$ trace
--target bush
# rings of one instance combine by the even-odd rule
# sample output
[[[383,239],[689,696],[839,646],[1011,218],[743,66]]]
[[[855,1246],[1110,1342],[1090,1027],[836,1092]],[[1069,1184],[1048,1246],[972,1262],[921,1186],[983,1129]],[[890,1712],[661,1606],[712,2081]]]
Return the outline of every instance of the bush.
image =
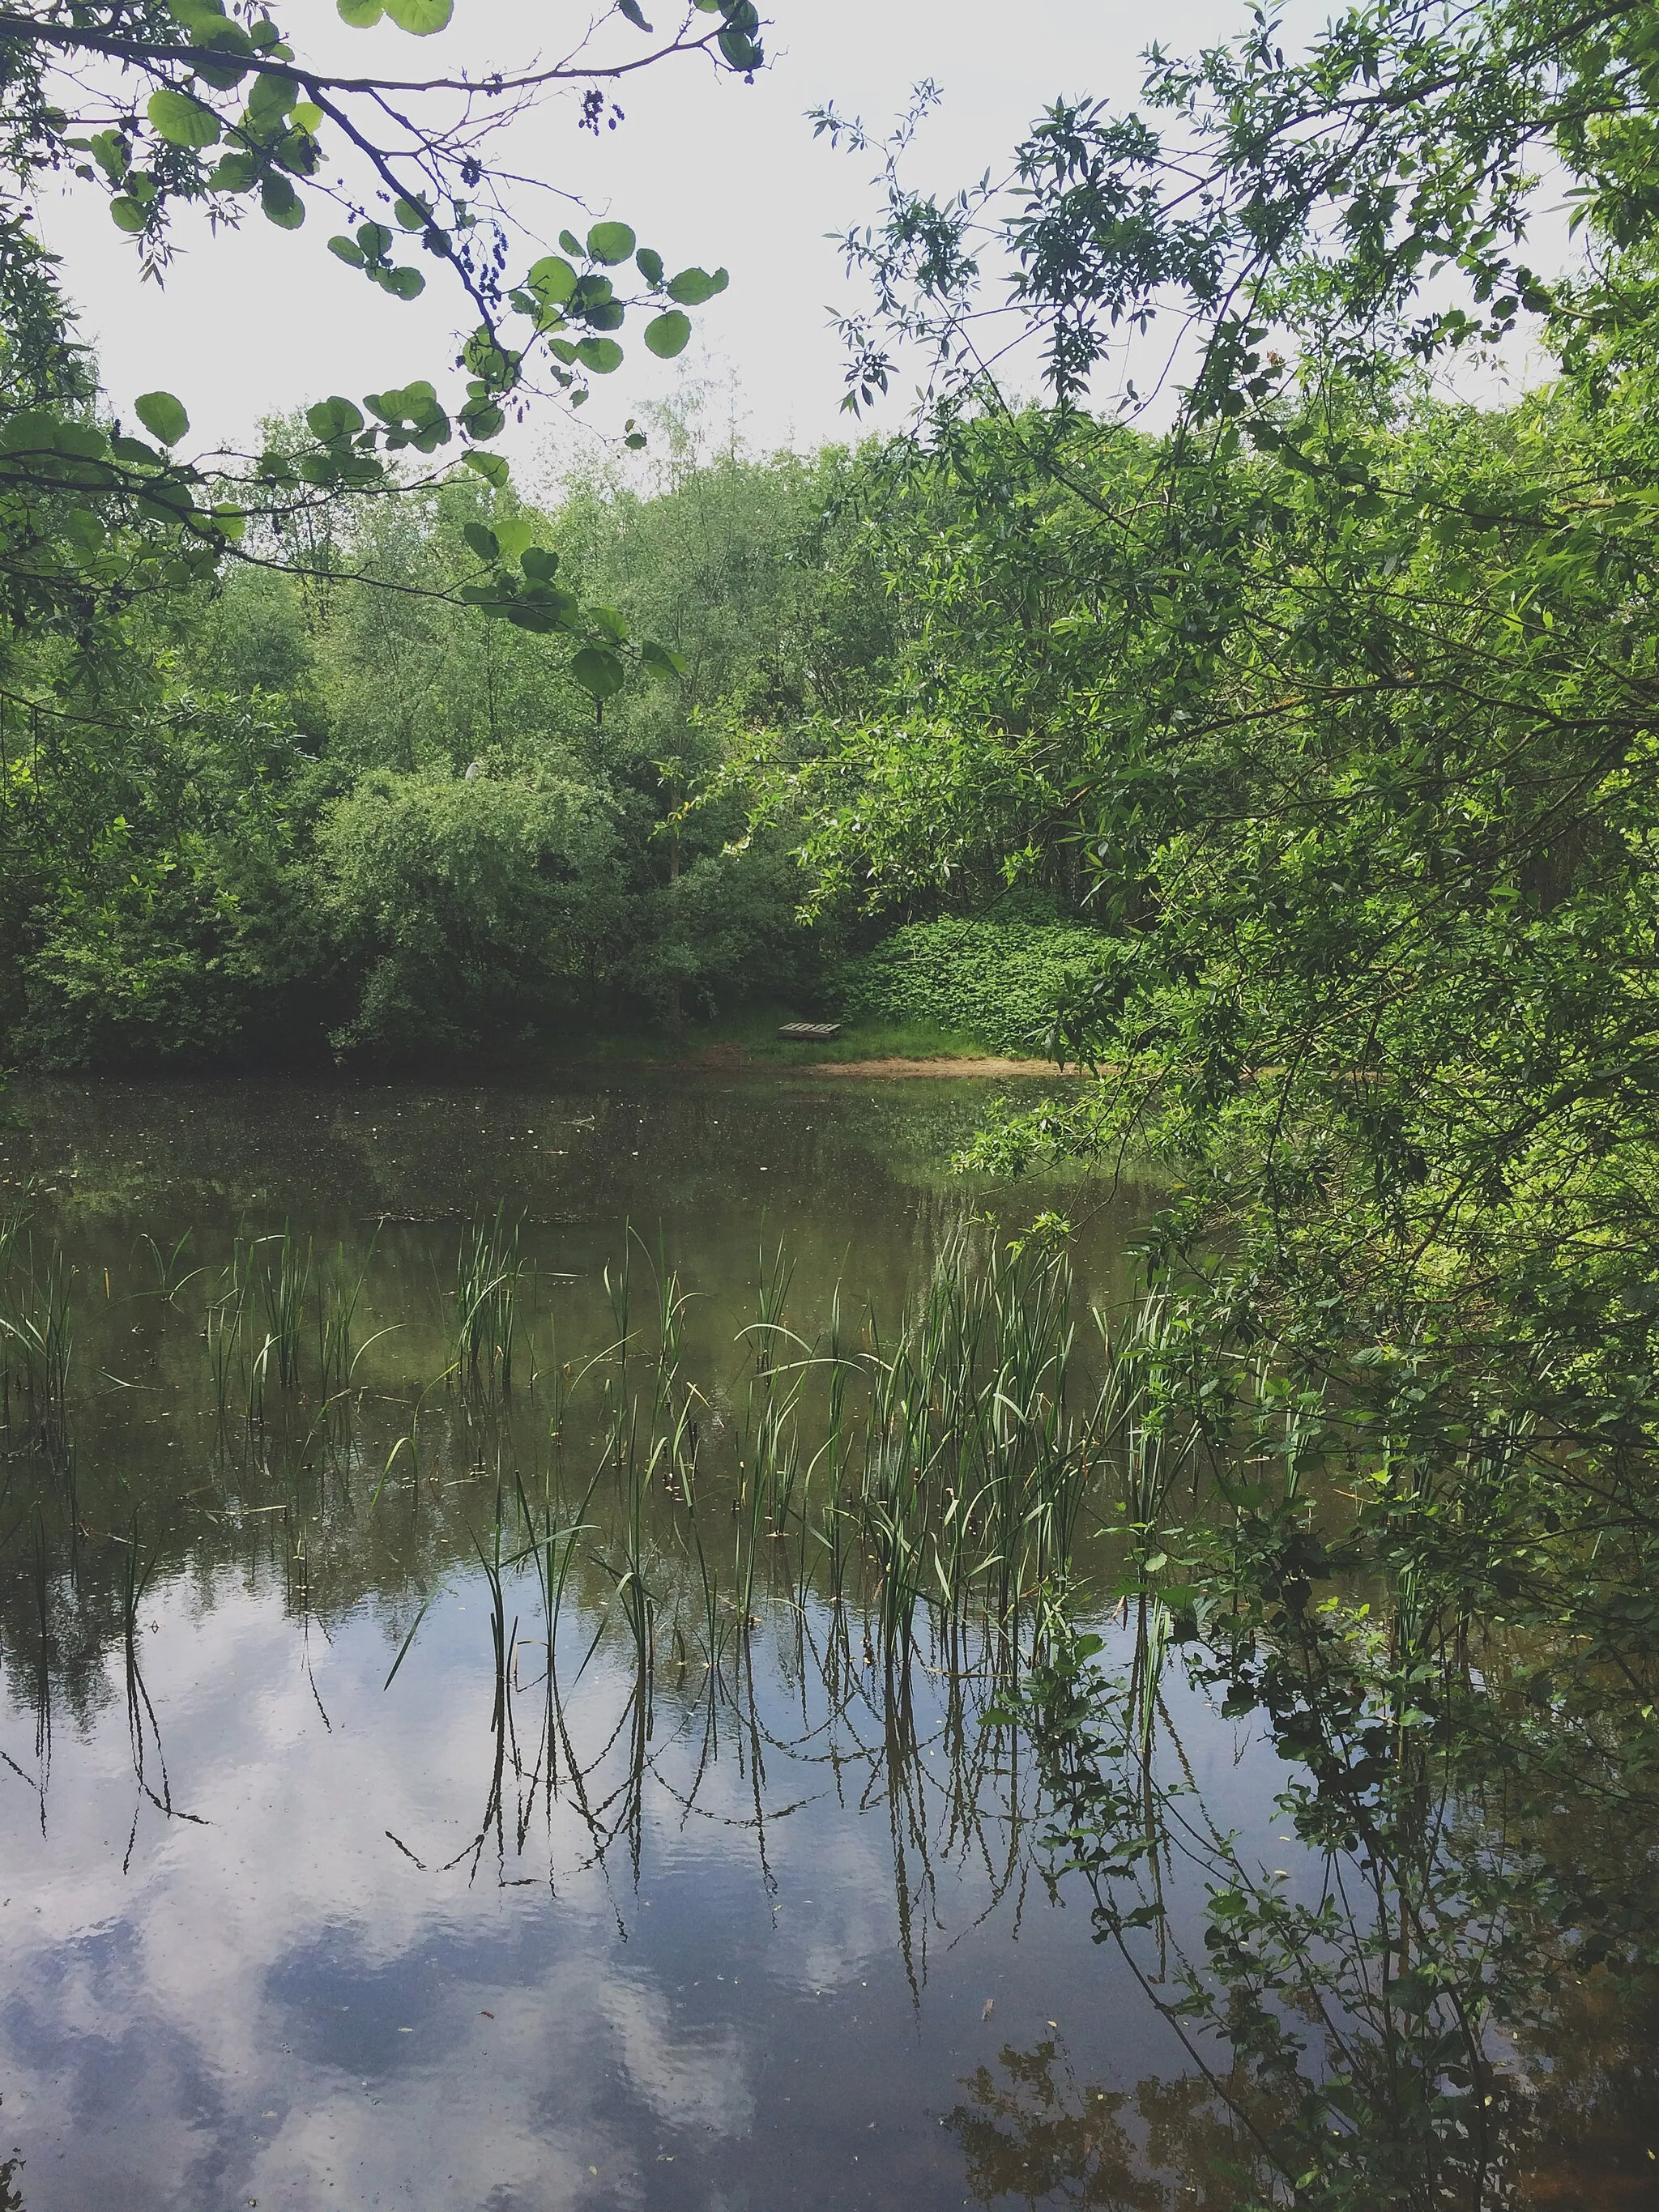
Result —
[[[576,782],[374,773],[363,776],[324,818],[316,842],[322,902],[355,980],[356,1013],[332,1037],[337,1049],[392,1054],[511,1044],[566,1022],[583,1000],[616,923],[612,828],[604,796]]]
[[[848,962],[842,969],[839,1003],[843,1012],[898,1022],[919,1022],[976,1036],[994,1050],[1016,1054],[1047,1052],[1053,1021],[1066,988],[1098,975],[1115,961],[1116,941],[1079,924],[949,920],[907,925],[876,948]]]

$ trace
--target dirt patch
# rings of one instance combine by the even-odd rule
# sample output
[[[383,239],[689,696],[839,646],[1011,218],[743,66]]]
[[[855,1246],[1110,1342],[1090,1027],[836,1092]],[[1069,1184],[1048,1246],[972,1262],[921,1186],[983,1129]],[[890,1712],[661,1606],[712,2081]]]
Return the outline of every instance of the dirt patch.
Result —
[[[892,1057],[814,1063],[811,1072],[823,1076],[889,1079],[945,1078],[1075,1077],[1085,1072],[1075,1066],[1061,1068],[1045,1060],[993,1057],[924,1059]]]

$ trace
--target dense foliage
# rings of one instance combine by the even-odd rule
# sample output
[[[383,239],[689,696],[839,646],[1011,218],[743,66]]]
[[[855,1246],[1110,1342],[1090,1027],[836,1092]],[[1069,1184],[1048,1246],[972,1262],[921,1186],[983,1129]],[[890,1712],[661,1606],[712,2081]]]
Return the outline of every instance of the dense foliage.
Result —
[[[877,281],[876,315],[859,330],[854,392],[881,384],[901,343],[936,349],[935,406],[918,466],[955,538],[932,580],[927,627],[876,711],[830,731],[806,779],[811,843],[831,895],[909,902],[968,877],[1068,884],[1116,946],[1064,1009],[1061,1032],[1101,1080],[985,1138],[981,1161],[1161,1150],[1182,1182],[1145,1253],[1164,1295],[1143,1316],[1142,1393],[1126,1470],[1124,1593],[1143,1630],[1130,1676],[1103,1681],[1088,1645],[1060,1665],[1036,1707],[1066,1811],[1058,1846],[1097,1885],[1098,1936],[1123,1943],[1231,2118],[1230,2200],[1346,2208],[1528,2202],[1514,2087],[1491,2058],[1495,2033],[1549,2053],[1577,2007],[1646,2004],[1659,1954],[1650,1892],[1656,1706],[1659,1012],[1654,1003],[1656,338],[1651,149],[1659,72],[1651,9],[1378,0],[1288,56],[1267,19],[1190,64],[1153,56],[1141,115],[1060,104],[1019,149],[1012,196],[918,197],[890,149],[887,218],[850,246]],[[1198,1686],[1274,1740],[1296,1772],[1281,1811],[1324,1879],[1302,1895],[1203,1823],[1156,1692],[1178,1648]],[[1168,437],[1085,410],[1089,377],[1170,308],[1191,374]],[[1012,410],[990,375],[990,247],[1008,257],[1014,331],[1042,342],[1052,404]],[[1530,319],[1550,374],[1504,408],[1457,403],[1442,374]],[[1172,1824],[1209,1890],[1200,1946],[1181,1951],[1162,1904]],[[1564,180],[1578,237],[1540,274],[1533,171]]]
[[[621,1018],[675,1024],[754,999],[812,998],[830,943],[796,924],[805,884],[786,825],[750,836],[737,798],[705,790],[725,757],[720,716],[800,716],[878,641],[883,611],[854,586],[858,528],[843,456],[684,465],[651,497],[628,491],[603,472],[570,483],[546,515],[465,482],[382,502],[316,552],[306,576],[242,569],[129,617],[89,655],[51,638],[15,647],[18,695],[2,703],[5,766],[0,837],[7,910],[0,1001],[10,1053],[56,1066],[307,1056],[331,1051],[402,1056],[549,1045]],[[558,641],[493,623],[420,588],[483,526],[509,544],[536,536],[594,599],[675,642],[684,672],[671,684],[637,683],[597,707]]]

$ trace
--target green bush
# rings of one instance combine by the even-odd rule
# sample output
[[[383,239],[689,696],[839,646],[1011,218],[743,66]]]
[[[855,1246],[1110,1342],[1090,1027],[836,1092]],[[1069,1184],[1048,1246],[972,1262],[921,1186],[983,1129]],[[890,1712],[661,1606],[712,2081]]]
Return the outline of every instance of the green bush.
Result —
[[[574,782],[370,772],[325,815],[315,842],[322,909],[354,980],[355,1012],[332,1037],[337,1049],[394,1055],[512,1044],[570,1019],[616,927],[612,828],[604,795]]]
[[[1067,985],[1097,976],[1114,961],[1115,941],[1087,927],[1062,923],[944,920],[904,926],[874,949],[846,963],[842,973],[839,1005],[842,1012],[897,1022],[919,1022],[976,1036],[992,1049],[1017,1055],[1046,1052],[1051,1024]]]

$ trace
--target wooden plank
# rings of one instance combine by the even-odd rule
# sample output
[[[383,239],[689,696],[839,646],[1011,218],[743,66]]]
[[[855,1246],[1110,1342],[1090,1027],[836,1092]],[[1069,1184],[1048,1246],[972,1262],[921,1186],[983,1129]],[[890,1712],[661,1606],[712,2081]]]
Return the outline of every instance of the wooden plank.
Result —
[[[833,1040],[840,1035],[842,1024],[838,1023],[812,1023],[797,1022],[781,1025],[777,1033],[781,1038],[790,1041],[812,1042],[823,1042]]]

